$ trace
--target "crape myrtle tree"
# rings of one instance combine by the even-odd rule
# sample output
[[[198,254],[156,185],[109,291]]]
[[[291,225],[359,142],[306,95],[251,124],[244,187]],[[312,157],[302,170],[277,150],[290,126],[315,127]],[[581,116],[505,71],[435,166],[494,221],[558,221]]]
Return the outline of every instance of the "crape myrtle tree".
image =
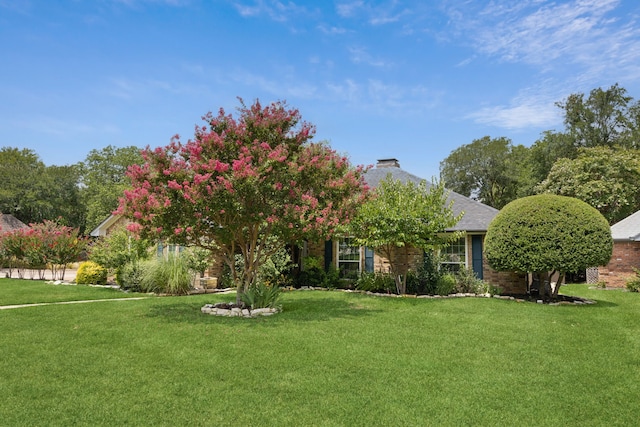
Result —
[[[417,184],[411,181],[403,182],[388,175],[372,192],[371,196],[360,208],[350,225],[352,233],[359,244],[371,247],[380,252],[389,262],[391,271],[399,294],[406,293],[407,273],[409,269],[409,248],[417,248],[426,251],[434,251],[460,238],[461,233],[444,231],[455,226],[461,218],[463,213],[455,217],[452,210],[452,202],[447,203],[447,193],[442,182],[433,184],[428,188],[425,180]]]
[[[196,128],[194,139],[183,144],[176,135],[168,146],[154,149],[147,148],[143,153],[144,165],[132,165],[128,172],[132,185],[121,200],[118,211],[134,221],[128,227],[146,237],[168,239],[176,243],[198,246],[214,251],[228,267],[238,291],[237,302],[241,301],[242,294],[255,282],[259,268],[283,246],[306,239],[325,239],[339,227],[347,223],[367,193],[363,178],[364,168],[352,166],[347,158],[339,155],[324,143],[312,143],[315,127],[302,119],[299,111],[280,101],[263,107],[259,101],[248,107],[240,100],[239,117],[235,118],[221,109],[217,115],[209,114],[203,117],[207,125]],[[236,269],[235,254],[241,254],[243,261],[241,270]]]
[[[506,205],[490,223],[485,240],[485,256],[490,266],[497,271],[508,271],[534,274],[542,278],[559,272],[559,278],[551,296],[555,300],[566,273],[607,264],[611,256],[613,244],[609,225],[603,215],[585,202],[571,197],[547,194],[543,194],[518,199]],[[544,288],[543,297],[548,290]]]

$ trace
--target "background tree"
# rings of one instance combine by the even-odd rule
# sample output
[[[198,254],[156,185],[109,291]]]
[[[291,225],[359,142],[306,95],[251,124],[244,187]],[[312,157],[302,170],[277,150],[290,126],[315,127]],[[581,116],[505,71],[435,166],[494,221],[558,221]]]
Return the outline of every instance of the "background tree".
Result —
[[[545,131],[540,139],[535,142],[529,149],[529,162],[531,173],[531,182],[534,186],[538,184],[546,178],[555,162],[560,159],[574,159],[577,155],[577,150],[570,135],[563,132]],[[531,188],[531,193],[526,195],[533,195],[533,188]]]
[[[42,198],[42,182],[45,178],[45,165],[33,150],[4,147],[0,149],[0,193],[0,209],[2,213],[11,214],[27,224],[40,221],[44,218],[47,207],[45,202]]]
[[[81,165],[81,182],[83,186],[82,197],[86,206],[86,226],[88,231],[93,230],[118,207],[120,197],[124,195],[124,190],[130,187],[131,183],[126,173],[129,166],[143,163],[142,156],[138,147],[132,146],[116,148],[110,145],[100,150],[91,150]]]
[[[221,109],[216,117],[209,113],[205,118],[208,125],[196,129],[195,138],[183,145],[176,136],[168,147],[144,150],[145,165],[131,167],[129,174],[133,187],[121,201],[119,211],[135,221],[130,227],[146,236],[168,238],[176,242],[214,250],[228,266],[238,290],[237,302],[241,301],[242,295],[255,281],[260,266],[283,246],[305,238],[315,239],[328,237],[340,225],[348,222],[364,193],[363,169],[352,167],[346,158],[338,155],[324,143],[310,143],[315,128],[302,120],[299,112],[279,102],[264,107],[257,101],[248,108],[241,102],[238,120]],[[243,270],[237,271],[234,256],[239,252],[243,258]]]
[[[439,183],[428,186],[424,180],[417,184],[411,181],[404,182],[395,180],[390,175],[385,179],[373,191],[371,198],[360,207],[351,224],[351,231],[359,245],[371,247],[378,251],[388,260],[398,293],[402,294],[406,293],[406,281],[410,263],[409,252],[412,247],[426,251],[434,251],[460,238],[460,233],[448,233],[444,231],[456,225],[463,215],[453,216],[451,203],[447,203],[447,194],[443,184]]]
[[[51,166],[47,167],[33,150],[2,147],[0,153],[0,211],[14,216],[27,224],[50,220],[76,228],[84,226],[84,206],[79,197],[78,178],[78,166]]]
[[[633,149],[611,148],[602,146],[598,147],[580,149],[576,159],[560,159],[553,166],[547,178],[536,188],[538,192],[555,194],[573,197],[577,198],[596,208],[612,224],[626,217],[640,209],[640,151]]]
[[[440,179],[445,182],[447,188],[464,195],[473,198],[498,209],[517,197],[519,189],[528,179],[526,156],[526,149],[521,146],[513,146],[512,141],[505,137],[493,138],[487,136],[475,140],[470,144],[464,145],[456,149],[444,160],[440,164]]]
[[[597,88],[592,90],[586,100],[583,93],[572,94],[563,102],[557,102],[557,106],[564,110],[564,122],[566,126],[566,133],[570,135],[576,147],[586,147],[607,146],[611,147],[618,145],[633,148],[638,148],[638,141],[633,138],[637,132],[639,124],[637,118],[638,104],[633,102],[633,98],[627,95],[627,91],[616,83],[608,89]]]
[[[566,273],[606,264],[610,260],[613,244],[609,225],[606,220],[596,209],[577,199],[563,196],[545,194],[526,197],[514,201],[505,206],[489,225],[485,241],[485,255],[489,264],[494,270],[542,274],[557,271],[560,275],[552,297],[557,298],[558,291]]]

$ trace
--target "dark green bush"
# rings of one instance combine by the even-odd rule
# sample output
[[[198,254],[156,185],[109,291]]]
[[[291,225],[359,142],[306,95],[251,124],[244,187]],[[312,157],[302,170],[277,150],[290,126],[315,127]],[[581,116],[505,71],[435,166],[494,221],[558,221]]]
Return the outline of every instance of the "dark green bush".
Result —
[[[375,272],[366,273],[366,272],[360,275],[355,284],[356,289],[368,292],[385,293],[395,293],[396,288],[394,279],[389,273]]]
[[[439,279],[437,285],[436,293],[439,295],[448,295],[454,293],[456,286],[456,278],[453,274],[449,273],[444,273]]]

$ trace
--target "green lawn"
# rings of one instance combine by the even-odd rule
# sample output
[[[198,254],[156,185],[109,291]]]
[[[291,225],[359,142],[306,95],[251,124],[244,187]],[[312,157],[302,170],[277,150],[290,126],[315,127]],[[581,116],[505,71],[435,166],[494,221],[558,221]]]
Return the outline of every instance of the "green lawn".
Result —
[[[54,284],[41,280],[0,279],[0,306],[53,302],[90,300],[116,298],[125,298],[147,296],[143,294],[138,294],[126,293],[109,288],[82,285]]]
[[[222,318],[200,314],[200,307],[206,303],[233,299],[234,295],[201,295],[0,310],[0,425],[286,425],[341,426],[402,425],[522,425],[591,426],[637,425],[640,390],[640,295],[618,291],[590,290],[582,284],[563,287],[564,292],[588,297],[598,302],[589,306],[551,306],[483,298],[437,299],[390,299],[338,292],[306,291],[284,293],[283,312],[274,317],[254,319]],[[11,303],[13,288],[0,279],[0,298]]]

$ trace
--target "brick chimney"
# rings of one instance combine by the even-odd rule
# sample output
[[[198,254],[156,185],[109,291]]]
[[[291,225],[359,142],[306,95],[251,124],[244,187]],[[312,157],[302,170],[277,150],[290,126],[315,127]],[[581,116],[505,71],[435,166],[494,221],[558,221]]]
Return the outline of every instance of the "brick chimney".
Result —
[[[376,168],[388,168],[393,167],[400,168],[399,162],[397,159],[393,158],[388,158],[390,159],[381,159],[377,160],[377,163]]]

